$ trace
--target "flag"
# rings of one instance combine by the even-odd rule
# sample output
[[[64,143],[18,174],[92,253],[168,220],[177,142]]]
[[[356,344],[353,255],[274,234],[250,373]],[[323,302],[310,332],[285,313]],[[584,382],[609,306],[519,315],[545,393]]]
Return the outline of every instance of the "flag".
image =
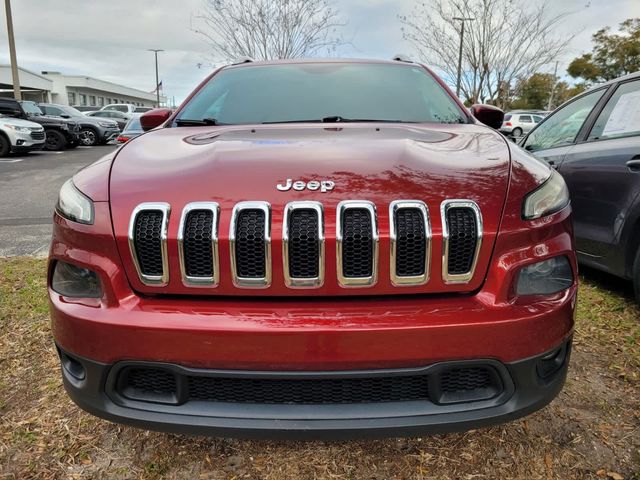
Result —
[[[155,93],[159,90],[162,91],[162,85],[163,83],[161,79],[160,81],[156,88],[152,91],[149,93]]]

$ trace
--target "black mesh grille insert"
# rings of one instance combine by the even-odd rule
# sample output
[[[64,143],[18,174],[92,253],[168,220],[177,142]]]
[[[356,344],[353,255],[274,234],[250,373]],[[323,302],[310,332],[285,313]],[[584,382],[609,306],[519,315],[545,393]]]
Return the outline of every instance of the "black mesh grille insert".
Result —
[[[182,403],[195,400],[199,401],[250,404],[345,404],[424,401],[439,403],[482,400],[493,397],[504,390],[498,373],[491,367],[482,365],[471,365],[450,368],[432,373],[426,372],[382,376],[367,375],[355,377],[341,377],[337,376],[312,378],[295,375],[280,378],[260,376],[231,376],[214,373],[200,375],[175,373],[159,368],[138,366],[126,368],[119,373],[118,390],[126,397],[141,401]],[[428,385],[433,385],[434,390],[430,391]],[[178,389],[177,384],[187,387]]]
[[[396,237],[396,274],[399,276],[415,276],[424,275],[425,271],[426,239],[425,227],[423,214],[421,210],[417,208],[402,208],[396,211],[395,219]]]
[[[127,386],[135,391],[138,395],[153,394],[170,394],[176,392],[176,382],[173,374],[165,370],[160,369],[138,368],[134,368],[127,371]]]
[[[145,210],[137,214],[134,229],[134,242],[136,254],[140,268],[142,274],[152,276],[161,276],[163,273],[161,239],[161,233],[163,218],[163,212],[159,210]]]
[[[342,255],[342,267],[344,276],[353,278],[362,277],[368,277],[372,275],[373,267],[373,236],[370,210],[363,208],[349,208],[344,211],[342,217],[342,232],[343,236]]]
[[[294,209],[290,214],[288,227],[289,243],[289,273],[291,278],[314,278],[319,276],[319,262],[320,248],[318,240],[318,215],[315,209],[301,209]]]
[[[265,247],[264,242],[265,238],[264,234],[265,226],[265,211],[258,209],[244,209],[239,212],[236,222],[236,236],[235,253],[236,257],[237,273],[239,277],[248,278],[261,278],[265,277]]]
[[[213,212],[210,210],[192,210],[187,215],[185,220],[183,246],[184,250],[185,266],[186,275],[193,277],[213,277],[213,271],[212,238]]]
[[[449,231],[449,245],[448,268],[449,274],[464,274],[471,271],[477,245],[477,230],[475,213],[471,208],[465,207],[452,207],[447,210],[446,218]]]

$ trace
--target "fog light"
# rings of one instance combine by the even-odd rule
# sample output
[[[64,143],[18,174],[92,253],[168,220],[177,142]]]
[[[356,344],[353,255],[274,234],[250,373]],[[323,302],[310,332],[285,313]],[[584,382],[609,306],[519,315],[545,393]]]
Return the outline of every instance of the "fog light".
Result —
[[[20,146],[24,144],[25,142],[24,140],[20,139],[19,138],[16,142],[17,145]]]
[[[59,260],[55,265],[51,285],[52,289],[61,295],[69,297],[98,298],[102,297],[102,292],[99,280],[96,273],[88,269],[79,267]]]
[[[524,267],[519,271],[517,282],[517,288],[516,290],[518,295],[546,295],[556,293],[571,287],[573,283],[573,273],[568,258],[564,256],[559,256]]]

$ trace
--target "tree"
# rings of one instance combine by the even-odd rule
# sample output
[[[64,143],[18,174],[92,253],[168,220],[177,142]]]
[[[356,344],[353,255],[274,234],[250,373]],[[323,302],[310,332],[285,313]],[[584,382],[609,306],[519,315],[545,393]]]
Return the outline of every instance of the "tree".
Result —
[[[559,81],[558,77],[551,74],[541,73],[536,73],[528,77],[517,81],[515,88],[512,93],[513,98],[509,106],[512,109],[523,109],[546,110],[549,106],[549,100],[552,90],[553,94],[551,105],[551,109],[555,108],[576,95],[584,91],[585,87],[582,83],[572,87],[563,81]]]
[[[453,17],[474,18],[465,24],[461,89],[462,95],[469,103],[489,102],[503,108],[508,102],[508,92],[519,78],[527,78],[542,67],[555,61],[566,49],[572,35],[556,35],[555,30],[567,14],[549,15],[548,1],[534,2],[527,0],[416,0],[412,14],[400,17],[404,38],[411,42],[425,60],[439,69],[448,83],[455,84],[457,75],[458,53],[460,37],[460,24]]]
[[[204,37],[210,46],[214,54],[232,60],[241,57],[250,57],[257,60],[279,59],[312,56],[323,53],[330,53],[343,42],[337,31],[343,24],[339,22],[338,11],[331,7],[328,0],[203,0],[202,11],[194,17],[199,25],[194,31]]]
[[[575,78],[581,78],[590,83],[595,83],[609,80],[640,70],[640,18],[630,18],[619,24],[619,33],[611,33],[609,26],[598,30],[592,37],[594,47],[592,53],[586,53],[572,61],[568,68],[568,74]]]

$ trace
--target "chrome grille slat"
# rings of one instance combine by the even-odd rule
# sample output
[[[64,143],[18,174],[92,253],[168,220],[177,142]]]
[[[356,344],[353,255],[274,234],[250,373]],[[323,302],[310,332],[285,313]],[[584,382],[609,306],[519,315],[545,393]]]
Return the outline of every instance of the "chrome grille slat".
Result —
[[[472,200],[447,200],[441,203],[441,215],[443,234],[442,276],[445,283],[450,284],[457,284],[468,283],[473,277],[482,243],[483,229],[482,216],[478,205]]]
[[[430,274],[431,240],[432,235],[428,209],[424,202],[416,200],[399,200],[391,203],[389,209],[390,235],[390,273],[392,283],[396,286],[405,286],[422,285],[428,282]],[[410,263],[407,274],[400,265],[401,260],[405,265]],[[400,215],[412,213],[414,217],[403,219]],[[405,221],[408,225],[402,226],[401,220]]]
[[[153,286],[164,286],[168,283],[169,273],[167,243],[167,233],[170,210],[170,205],[162,202],[147,202],[139,205],[133,210],[130,220],[128,232],[128,241],[130,250],[139,279],[143,284]],[[154,217],[159,216],[159,225],[156,225],[157,220],[140,216],[148,213]],[[151,239],[142,239],[147,236],[151,236]]]
[[[272,270],[271,259],[271,209],[269,203],[248,201],[235,204],[232,214],[229,237],[233,284],[240,288],[267,288],[271,283]]]
[[[216,287],[219,282],[218,231],[219,205],[215,202],[193,202],[186,205],[182,212],[177,239],[178,243],[178,249],[182,280],[184,285],[192,287]]]
[[[284,277],[286,285],[291,288],[317,288],[323,285],[324,279],[324,219],[322,203],[309,201],[298,201],[287,204],[284,211],[282,236]]]
[[[377,280],[379,240],[378,235],[376,209],[374,203],[367,201],[341,201],[337,207],[336,224],[337,268],[338,282],[343,287],[369,287],[375,285]],[[358,255],[359,250],[366,255],[366,265],[361,258],[352,258],[352,255]],[[349,261],[358,261],[357,265],[349,267]],[[344,221],[351,218],[352,227]]]

